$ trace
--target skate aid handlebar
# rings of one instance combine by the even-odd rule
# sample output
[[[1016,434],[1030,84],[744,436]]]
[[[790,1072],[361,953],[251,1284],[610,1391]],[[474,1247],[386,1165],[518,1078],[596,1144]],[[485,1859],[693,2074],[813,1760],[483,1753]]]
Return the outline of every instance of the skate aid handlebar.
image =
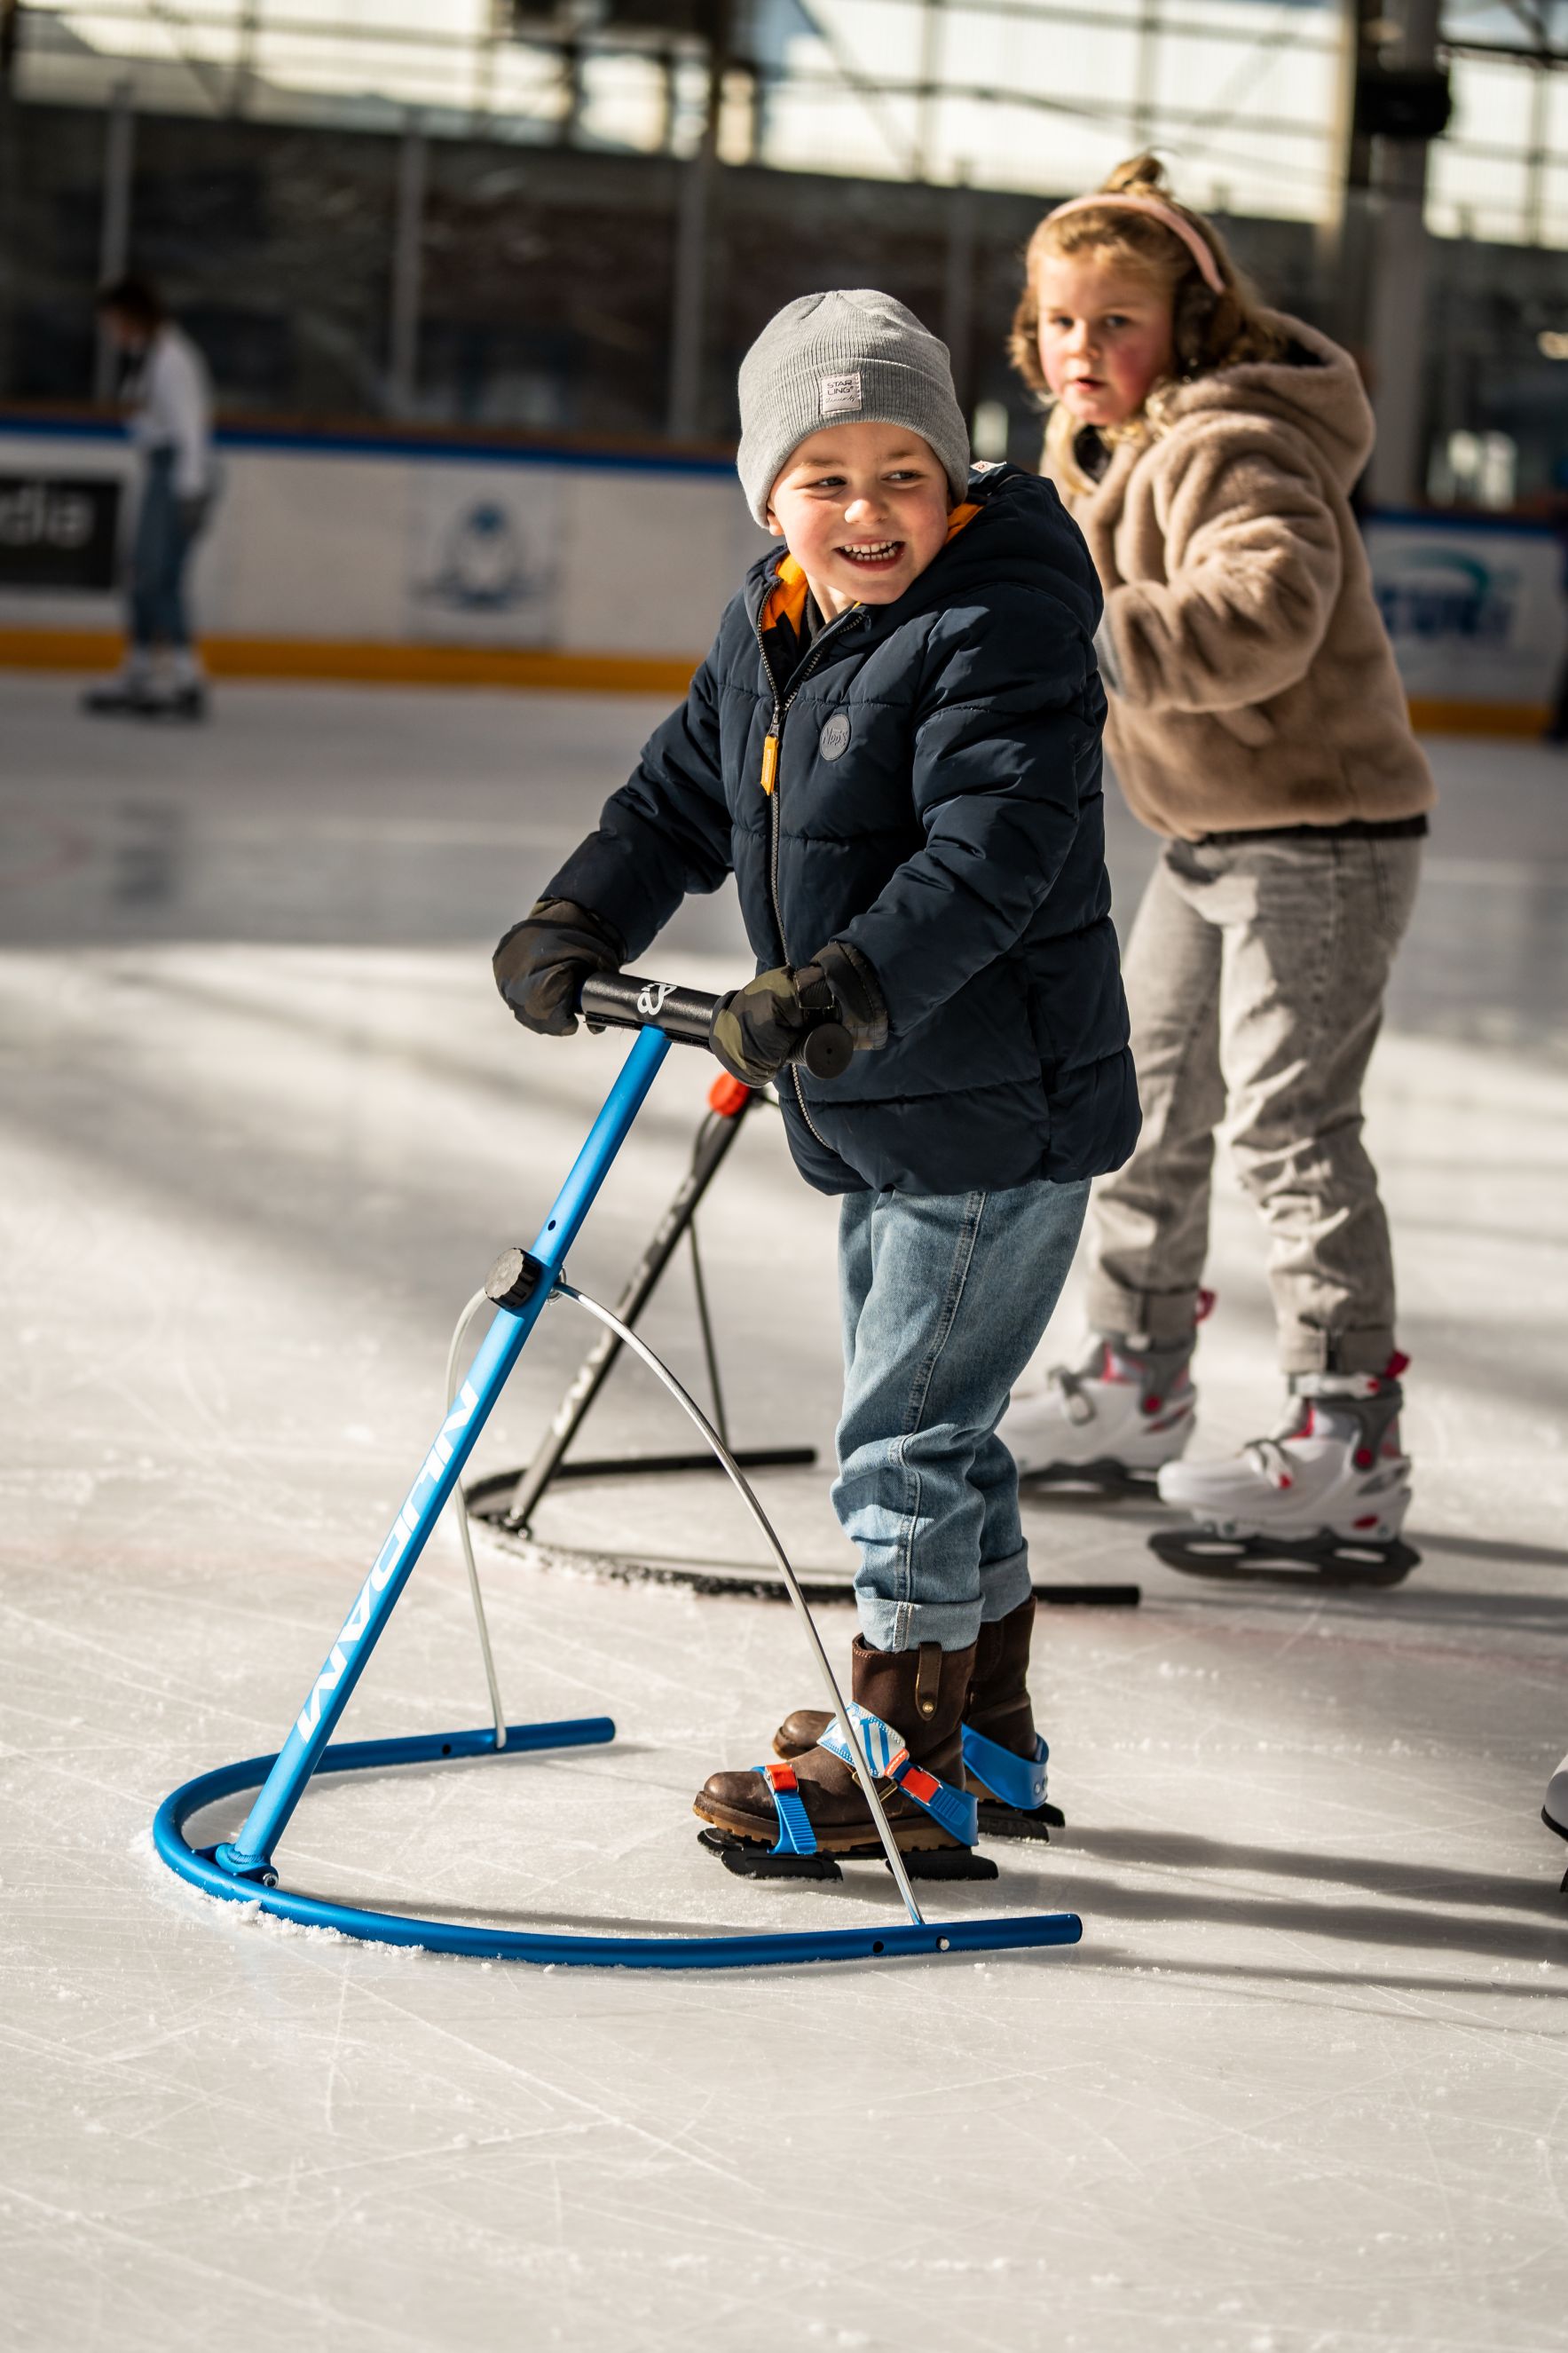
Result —
[[[579,1007],[589,1029],[656,1028],[675,1041],[708,1049],[712,1018],[722,999],[707,993],[621,973],[600,972],[584,982]],[[791,1060],[801,1062],[813,1076],[825,1080],[838,1076],[849,1066],[853,1050],[847,1031],[838,1021],[825,1018],[809,1028]]]

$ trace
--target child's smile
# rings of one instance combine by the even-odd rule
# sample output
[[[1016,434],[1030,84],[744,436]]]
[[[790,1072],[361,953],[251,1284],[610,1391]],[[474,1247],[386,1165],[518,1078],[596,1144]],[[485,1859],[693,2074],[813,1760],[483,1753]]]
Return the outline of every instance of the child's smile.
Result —
[[[860,569],[869,572],[884,571],[895,565],[903,553],[905,543],[899,539],[885,539],[867,544],[842,543],[837,552]]]
[[[946,543],[950,492],[944,470],[922,438],[900,426],[858,420],[824,428],[798,446],[771,492],[769,519],[805,573],[823,617],[831,619],[858,603],[887,605],[901,596]]]

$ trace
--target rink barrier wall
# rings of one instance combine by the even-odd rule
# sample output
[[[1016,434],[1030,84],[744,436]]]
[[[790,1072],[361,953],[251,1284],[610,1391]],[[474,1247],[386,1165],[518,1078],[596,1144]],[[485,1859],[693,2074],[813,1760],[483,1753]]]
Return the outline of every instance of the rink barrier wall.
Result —
[[[380,642],[228,638],[203,633],[201,651],[214,678],[416,686],[476,687],[644,694],[678,699],[685,694],[701,655],[658,658],[499,648],[428,646]],[[123,639],[119,630],[36,630],[0,627],[0,668],[91,673],[112,669],[121,657]]]
[[[685,693],[700,656],[662,659],[482,648],[461,648],[203,636],[203,656],[214,678],[389,685],[629,693],[678,699]],[[0,627],[0,668],[92,674],[112,669],[121,657],[122,639],[118,631],[35,630]],[[1411,696],[1408,703],[1413,723],[1418,731],[1530,737],[1540,733],[1547,723],[1551,706]]]
[[[729,458],[716,449],[665,450],[415,429],[325,428],[232,420],[217,435],[224,488],[196,554],[194,597],[208,665],[218,678],[547,689],[679,697],[727,597],[768,540],[746,512]],[[1365,524],[1374,585],[1418,728],[1504,734],[1533,734],[1545,723],[1568,635],[1563,548],[1548,526],[1504,517],[1384,511]],[[100,415],[47,416],[0,408],[0,667],[90,671],[113,666],[121,649],[118,572],[130,515],[135,460],[120,426]]]

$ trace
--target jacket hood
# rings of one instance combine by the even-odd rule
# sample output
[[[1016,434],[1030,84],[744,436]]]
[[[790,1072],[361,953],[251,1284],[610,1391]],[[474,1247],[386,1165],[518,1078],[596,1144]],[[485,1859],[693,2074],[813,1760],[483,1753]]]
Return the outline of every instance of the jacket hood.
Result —
[[[1311,441],[1340,486],[1347,492],[1364,468],[1373,442],[1373,422],[1370,403],[1351,354],[1318,331],[1285,313],[1266,311],[1262,316],[1289,341],[1287,353],[1274,361],[1247,363],[1210,373],[1176,386],[1163,403],[1166,433],[1205,416],[1226,412],[1273,418],[1296,429]]]
[[[900,599],[887,605],[858,607],[878,636],[937,606],[978,597],[1007,580],[1047,591],[1062,603],[1091,636],[1098,624],[1101,607],[1100,590],[1087,548],[1050,481],[1006,463],[977,467],[971,472],[964,504],[954,510],[948,542]],[[784,550],[768,551],[749,571],[742,593],[747,613],[754,627],[789,558]]]

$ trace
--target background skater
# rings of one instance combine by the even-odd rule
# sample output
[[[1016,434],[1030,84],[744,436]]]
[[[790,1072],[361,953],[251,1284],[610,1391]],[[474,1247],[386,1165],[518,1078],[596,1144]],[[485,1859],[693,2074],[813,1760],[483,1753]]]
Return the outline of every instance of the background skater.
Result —
[[[215,488],[210,385],[205,363],[193,342],[166,314],[156,290],[141,278],[124,277],[102,288],[96,305],[109,333],[132,364],[123,389],[131,437],[140,458],[136,511],[126,583],[127,649],[120,673],[86,692],[83,707],[93,713],[200,719],[207,712],[206,683],[189,626],[185,580],[191,552],[208,517]]]
[[[1013,1402],[1003,1430],[1026,1472],[1158,1474],[1160,1495],[1229,1541],[1185,1552],[1179,1536],[1156,1541],[1176,1566],[1232,1567],[1284,1556],[1339,1572],[1401,1575],[1414,1558],[1399,1537],[1409,1499],[1389,1230],[1362,1133],[1362,1092],[1393,958],[1411,914],[1432,786],[1381,619],[1349,495],[1372,448],[1372,414],[1352,360],[1321,333],[1252,300],[1212,225],[1173,203],[1154,159],[1142,156],[1043,220],[1031,241],[1012,353],[1025,377],[1053,400],[1045,461],[1085,531],[1107,598],[1098,642],[1110,702],[1107,742],[1130,807],[1166,841],[1127,944],[1126,979],[1144,1124],[1137,1152],[1096,1191],[1089,1219],[1089,1353]],[[1215,1132],[1224,1123],[1238,1173],[1264,1219],[1288,1404],[1274,1431],[1225,1461],[1185,1462],[1196,1401],[1189,1369],[1202,1300]]]

